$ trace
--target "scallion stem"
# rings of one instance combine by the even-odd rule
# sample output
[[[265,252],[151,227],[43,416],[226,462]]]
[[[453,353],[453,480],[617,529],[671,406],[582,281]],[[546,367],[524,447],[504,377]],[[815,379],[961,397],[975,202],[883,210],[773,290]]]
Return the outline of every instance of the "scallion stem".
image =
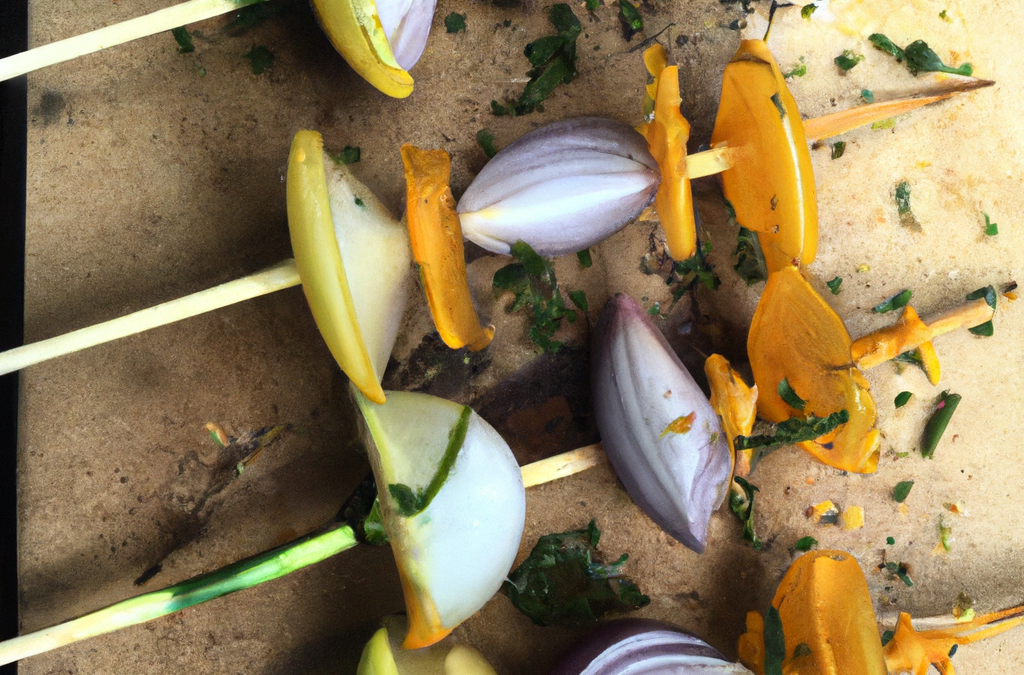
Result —
[[[232,564],[215,571],[166,588],[129,599],[62,624],[0,642],[0,664],[6,664],[85,639],[151,620],[179,610],[272,580],[323,560],[356,545],[357,541],[351,527],[335,523],[322,530],[272,550]]]

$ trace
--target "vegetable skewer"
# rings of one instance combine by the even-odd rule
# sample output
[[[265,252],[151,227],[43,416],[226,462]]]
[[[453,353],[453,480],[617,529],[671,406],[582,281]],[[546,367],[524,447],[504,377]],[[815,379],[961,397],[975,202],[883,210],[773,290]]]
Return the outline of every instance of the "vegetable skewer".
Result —
[[[36,70],[131,41],[231,12],[248,5],[257,4],[267,0],[189,0],[183,3],[113,25],[28,50],[24,52],[0,59],[0,81],[7,80]]]

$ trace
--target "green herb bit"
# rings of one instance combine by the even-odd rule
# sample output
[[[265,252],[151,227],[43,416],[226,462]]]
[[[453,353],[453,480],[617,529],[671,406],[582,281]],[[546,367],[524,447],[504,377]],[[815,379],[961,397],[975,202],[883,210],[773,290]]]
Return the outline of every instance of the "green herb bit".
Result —
[[[901,481],[893,488],[892,495],[894,500],[899,503],[903,503],[907,498],[914,484],[913,479],[908,481]]]
[[[896,123],[896,119],[892,117],[872,123],[870,128],[873,130],[880,130],[891,129],[895,127]]]
[[[763,447],[770,448],[814,440],[834,430],[841,424],[846,423],[849,419],[848,411],[842,410],[823,418],[811,414],[806,419],[798,418],[790,418],[778,424],[773,435],[761,434],[749,436],[737,436],[734,440],[735,450],[743,450]]]
[[[792,550],[805,552],[810,550],[814,547],[818,546],[818,542],[813,536],[803,536],[793,545]]]
[[[528,616],[535,624],[576,626],[593,622],[610,612],[623,612],[637,609],[649,604],[649,598],[641,593],[636,584],[621,572],[629,557],[624,553],[616,562],[604,563],[597,548],[601,533],[592,520],[586,529],[541,536],[528,558],[508,576],[501,588],[515,607]]]
[[[868,103],[874,103],[874,95],[872,90],[866,89],[861,89],[861,96],[864,101]]]
[[[778,609],[772,606],[766,612],[764,620],[764,645],[765,649],[764,660],[764,675],[783,675],[782,665],[785,658],[785,641],[783,627]]]
[[[446,28],[446,32],[450,34],[466,30],[466,14],[461,14],[453,12],[445,17],[444,21]]]
[[[660,310],[661,310],[659,302],[655,302],[647,311],[648,315],[653,317],[660,316]]]
[[[952,18],[948,16],[947,10],[943,9],[939,14],[939,18],[944,21],[948,23],[953,23],[953,22]]]
[[[644,25],[643,18],[635,5],[628,0],[618,0],[620,9],[619,13],[619,17],[624,27],[626,41],[630,40],[634,33],[644,30]]]
[[[797,395],[795,391],[788,382],[788,378],[783,378],[777,386],[777,391],[779,395],[787,405],[797,410],[803,410],[806,404],[804,400]]]
[[[237,13],[232,21],[225,29],[230,34],[237,37],[245,33],[250,29],[270,19],[291,9],[294,5],[290,3],[273,1],[267,2],[260,0],[238,0],[238,4],[244,5]]]
[[[585,292],[581,290],[576,290],[570,291],[568,293],[570,299],[576,307],[585,313],[588,312],[588,304]]]
[[[938,523],[938,527],[940,538],[940,542],[943,548],[947,552],[949,552],[951,548],[952,536],[952,526],[946,525],[942,517],[940,515]]]
[[[850,70],[863,60],[864,56],[847,49],[839,56],[835,57],[834,62],[837,66],[845,72]]]
[[[472,411],[469,407],[465,406],[456,424],[450,429],[447,447],[434,475],[426,489],[420,489],[414,492],[409,486],[402,484],[388,484],[388,491],[396,503],[396,509],[399,515],[405,517],[412,517],[426,509],[443,486],[455,464],[458,454],[464,443]]]
[[[838,295],[840,291],[840,288],[843,280],[840,276],[836,276],[831,280],[825,283],[833,295]]]
[[[577,257],[581,266],[585,269],[591,268],[592,264],[592,259],[591,254],[589,248],[577,252]]]
[[[527,74],[530,79],[518,101],[507,106],[502,106],[496,100],[491,102],[492,113],[497,116],[513,116],[527,114],[542,108],[541,103],[549,97],[556,86],[561,83],[569,84],[578,74],[575,64],[576,60],[576,41],[582,31],[581,25],[569,6],[561,2],[552,6],[549,15],[549,20],[557,31],[556,35],[543,37],[527,45],[523,53],[534,67]]]
[[[813,4],[808,4],[801,7],[801,17],[806,20],[809,20],[813,14],[817,9],[817,5]]]
[[[880,566],[880,569],[886,569],[901,580],[907,587],[913,587],[914,584],[909,575],[909,567],[904,563],[886,562],[885,564]]]
[[[934,412],[926,424],[924,432],[921,450],[922,456],[926,458],[933,458],[935,450],[945,431],[953,414],[960,402],[962,397],[957,394],[950,394],[948,390],[941,393]]]
[[[994,287],[990,285],[976,290],[966,296],[967,301],[984,298],[987,303],[993,310],[997,309],[996,293]],[[994,327],[992,321],[990,320],[982,324],[967,329],[973,334],[986,337],[991,337],[994,333]]]
[[[970,76],[974,73],[971,63],[965,63],[958,67],[947,66],[929,46],[924,40],[916,40],[905,48],[906,63],[911,72],[916,75],[920,72],[940,72],[964,76]]]
[[[734,477],[729,499],[731,511],[738,517],[743,524],[743,539],[750,542],[755,550],[762,550],[763,544],[755,532],[753,513],[755,493],[759,491],[757,487],[741,477]]]
[[[911,187],[907,181],[902,181],[895,187],[895,198],[901,225],[910,229],[920,232],[922,228],[913,213],[910,205]]]
[[[712,247],[710,242],[705,242],[698,247],[694,255],[682,262],[675,262],[666,284],[679,283],[673,291],[673,303],[677,301],[697,284],[701,283],[710,290],[718,290],[722,280],[714,273],[714,267],[707,259]]]
[[[878,313],[887,313],[902,308],[907,305],[912,296],[912,290],[906,289],[889,298],[883,302],[873,307],[872,311]]]
[[[476,142],[488,158],[493,158],[498,152],[494,144],[495,137],[491,131],[485,128],[479,130],[476,135]]]
[[[886,538],[886,541],[887,545],[891,545],[890,546],[895,544],[895,538],[891,536],[890,536]]]
[[[264,46],[254,46],[250,51],[242,56],[250,61],[251,70],[254,75],[260,75],[272,66],[275,58],[273,53]]]
[[[790,71],[784,74],[784,78],[789,79],[795,77],[804,77],[807,73],[807,66],[804,57],[800,56],[800,63]]]
[[[893,358],[893,361],[900,363],[905,363],[923,367],[923,361],[918,349],[914,349],[902,353]]]
[[[990,236],[996,236],[999,232],[997,223],[991,222],[990,217],[986,212],[982,212],[985,222],[984,231],[985,235]]]
[[[502,267],[495,273],[492,283],[495,291],[512,291],[516,299],[505,309],[510,314],[526,307],[531,308],[534,323],[528,331],[532,340],[545,352],[558,352],[563,343],[551,339],[560,327],[563,317],[571,322],[576,319],[575,311],[567,308],[558,286],[554,271],[550,264],[523,241],[518,241],[511,247],[511,253],[517,262]]]
[[[358,163],[361,159],[361,150],[359,146],[350,146],[346,145],[340,153],[335,153],[327,152],[328,157],[337,165]]]
[[[896,408],[900,408],[907,404],[913,395],[912,392],[906,391],[902,391],[895,397],[894,402]]]
[[[365,204],[363,200],[359,197],[354,197],[354,201],[357,206],[365,208]]]
[[[786,115],[786,112],[782,103],[781,100],[780,94],[777,92],[770,97],[778,112],[780,116],[780,118],[784,119]]]
[[[878,33],[874,33],[867,38],[876,48],[891,55],[901,62],[905,60],[906,56],[904,50],[893,43],[889,38],[882,34]]]
[[[594,12],[599,8],[599,4],[600,0],[585,0],[585,5],[586,9],[590,12]]]
[[[882,633],[881,640],[882,646],[887,645],[894,637],[896,633],[892,630],[887,630]]]
[[[178,45],[179,45],[178,52],[182,54],[193,52],[195,50],[191,34],[183,27],[173,28],[171,32],[174,38]]]
[[[767,280],[768,274],[765,259],[756,233],[740,225],[737,237],[737,247],[732,253],[738,259],[733,268],[748,286]]]
[[[379,500],[375,498],[371,510],[362,523],[363,533],[363,537],[366,542],[375,546],[382,546],[389,543],[389,538],[384,528],[382,516],[380,509]]]
[[[982,324],[967,329],[973,334],[984,337],[991,337],[994,333],[994,327],[993,322],[990,320]]]

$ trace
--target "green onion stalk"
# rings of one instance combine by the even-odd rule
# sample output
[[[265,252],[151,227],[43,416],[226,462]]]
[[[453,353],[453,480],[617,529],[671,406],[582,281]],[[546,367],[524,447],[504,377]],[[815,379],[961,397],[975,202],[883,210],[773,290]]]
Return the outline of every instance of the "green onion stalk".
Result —
[[[335,522],[318,531],[271,550],[166,588],[134,597],[58,625],[0,642],[0,665],[9,663],[89,638],[152,620],[201,603],[273,580],[331,557],[356,545],[358,540],[350,526]]]

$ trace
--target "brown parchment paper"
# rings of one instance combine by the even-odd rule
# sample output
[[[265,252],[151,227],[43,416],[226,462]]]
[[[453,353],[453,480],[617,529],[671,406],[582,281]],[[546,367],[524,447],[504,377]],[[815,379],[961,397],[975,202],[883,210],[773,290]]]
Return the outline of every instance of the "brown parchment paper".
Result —
[[[417,90],[405,101],[387,99],[360,80],[332,49],[302,2],[283,2],[277,15],[240,35],[229,30],[230,16],[190,26],[197,50],[183,55],[167,33],[43,70],[29,77],[26,341],[43,339],[245,275],[289,256],[283,181],[290,136],[303,127],[321,130],[329,147],[361,146],[357,175],[397,214],[404,191],[398,147],[404,141],[451,152],[456,196],[487,161],[473,136],[490,128],[500,148],[540,124],[585,113],[637,124],[645,72],[636,45],[657,32],[679,70],[695,147],[710,138],[722,69],[739,42],[737,5],[710,0],[644,2],[646,32],[626,42],[613,4],[588,15],[581,2],[571,5],[584,24],[577,81],[558,88],[540,113],[495,119],[488,102],[517,96],[527,78],[523,45],[550,32],[544,3],[508,9],[462,0],[440,0],[427,50],[413,72]],[[292,539],[326,522],[367,471],[344,380],[318,336],[300,290],[293,289],[31,368],[22,373],[19,536],[21,629],[33,631],[148,590],[172,584]],[[879,614],[945,615],[961,590],[984,612],[1024,601],[1024,536],[1017,498],[1024,480],[1018,437],[1024,309],[1002,299],[991,339],[956,332],[937,341],[944,377],[937,389],[917,370],[884,365],[867,373],[880,413],[884,456],[872,476],[842,475],[791,447],[771,454],[754,472],[760,553],[740,541],[740,523],[723,508],[712,519],[707,553],[698,556],[665,535],[634,506],[607,467],[529,490],[522,558],[541,534],[579,527],[596,517],[608,555],[630,554],[629,572],[652,600],[640,615],[671,620],[733,657],[746,611],[766,608],[801,536],[853,553],[864,568]],[[829,145],[813,151],[820,215],[820,248],[810,272],[855,337],[891,321],[869,308],[906,287],[922,315],[954,305],[979,286],[1022,278],[1021,55],[1024,12],[1017,4],[982,0],[835,1],[813,21],[802,21],[796,8],[780,10],[769,45],[785,72],[804,60],[808,75],[789,81],[805,117],[857,104],[864,88],[880,98],[920,86],[906,70],[865,41],[876,30],[903,44],[924,37],[948,63],[970,62],[997,86],[897,120],[891,128],[850,132],[844,157],[831,161]],[[389,549],[358,548],[278,581],[21,663],[24,673],[350,673],[379,616],[403,609]],[[490,277],[506,260],[483,254],[469,268],[479,310],[498,327],[493,345],[468,361],[439,347],[418,294],[385,383],[470,402],[505,435],[522,463],[595,440],[585,379],[588,331],[608,295],[620,291],[669,307],[671,288],[639,266],[662,235],[656,223],[640,221],[593,249],[594,267],[583,271],[573,255],[555,262],[562,287],[587,291],[590,316],[560,334],[569,344],[562,356],[539,358],[525,335],[527,322],[490,293]],[[723,286],[676,305],[662,322],[673,344],[698,343],[740,359],[761,284],[748,289],[731,269],[735,238],[713,178],[695,183],[702,224]],[[499,595],[453,634],[482,651],[502,675],[542,673],[581,631],[535,627]],[[163,0],[33,0],[30,41],[36,45],[160,9]],[[235,435],[280,423],[295,425],[240,476],[223,485],[222,459],[203,427],[213,421]],[[1024,672],[1024,636],[1011,633],[959,651],[954,662],[965,675]],[[964,398],[933,461],[915,452],[934,397],[946,387]],[[824,499],[865,508],[864,529],[814,526],[803,510]],[[899,226],[893,189],[908,180],[920,234]],[[883,555],[910,564],[913,589],[875,570]],[[255,76],[242,56],[259,44],[274,52],[273,68]],[[831,62],[846,48],[866,59],[844,76]],[[467,14],[467,32],[446,34],[443,20],[451,11]],[[951,552],[937,554],[939,517],[954,530]],[[916,483],[903,511],[889,495],[896,482]],[[999,223],[999,236],[984,236],[982,210]],[[916,394],[907,407],[894,411],[893,397],[904,389]],[[842,293],[829,295],[823,281],[843,276]],[[132,582],[158,562],[162,569],[141,587]],[[964,518],[943,510],[953,500],[967,505]],[[765,21],[751,15],[748,30],[760,37]]]

